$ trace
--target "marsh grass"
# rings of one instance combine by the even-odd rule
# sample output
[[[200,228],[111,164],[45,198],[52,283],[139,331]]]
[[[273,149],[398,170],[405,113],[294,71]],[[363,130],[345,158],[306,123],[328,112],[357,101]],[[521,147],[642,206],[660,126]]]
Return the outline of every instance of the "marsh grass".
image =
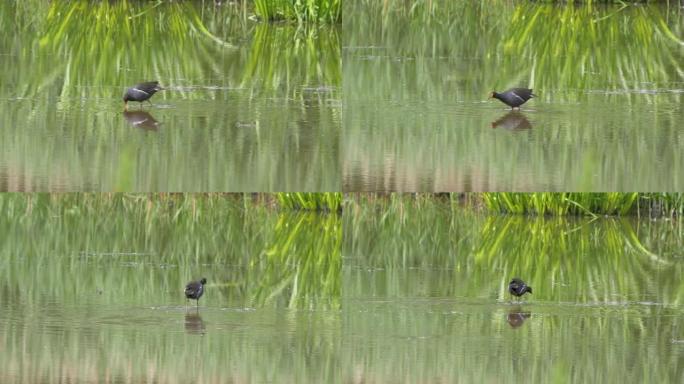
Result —
[[[335,212],[341,210],[342,206],[342,193],[311,193],[297,192],[295,193],[278,193],[276,194],[279,205],[282,208],[292,210],[305,210],[318,211],[322,210]]]
[[[418,292],[433,292],[437,295],[467,297],[487,296],[503,300],[507,298],[506,285],[510,276],[525,276],[541,288],[534,300],[593,302],[612,302],[617,300],[614,294],[626,300],[639,300],[647,292],[657,292],[658,302],[674,305],[684,299],[683,287],[677,276],[682,271],[677,262],[684,239],[679,219],[671,220],[629,217],[573,217],[498,215],[468,208],[473,196],[433,198],[425,195],[410,196],[394,194],[388,197],[361,194],[347,196],[344,212],[344,246],[345,268],[388,272],[386,290],[399,294],[414,295]],[[408,269],[433,274],[432,279],[404,281],[401,276]],[[430,285],[413,287],[412,283]],[[660,274],[674,268],[672,273]]]
[[[546,92],[541,98],[575,102],[589,97],[591,91],[620,97],[625,94],[628,103],[635,103],[646,95],[649,103],[658,104],[658,94],[669,90],[648,87],[655,84],[666,87],[676,80],[670,75],[683,72],[682,50],[684,29],[679,21],[680,11],[673,1],[669,7],[662,4],[607,6],[597,2],[553,4],[540,4],[536,2],[512,2],[495,0],[487,2],[443,1],[362,1],[345,3],[345,12],[369,16],[345,19],[346,28],[361,32],[350,34],[345,44],[354,47],[376,46],[381,54],[416,59],[458,60],[463,58],[479,61],[482,65],[460,66],[452,75],[454,80],[465,81],[471,87],[504,87],[526,85]],[[444,73],[424,73],[419,84],[444,81]],[[607,40],[614,42],[610,49],[602,49]],[[394,75],[411,78],[410,73]],[[366,41],[381,36],[381,41]],[[361,75],[356,81],[366,81]],[[404,66],[408,72],[412,66]]]
[[[681,216],[684,212],[684,203],[682,194],[678,193],[538,193],[516,193],[500,192],[498,193],[485,193],[481,195],[485,206],[490,212],[520,214],[549,215],[561,216],[568,215],[585,216],[608,215],[622,215]]]
[[[341,67],[339,25],[303,26],[255,22],[245,15],[241,1],[214,8],[211,2],[59,2],[30,2],[37,8],[31,13],[25,2],[0,2],[0,23],[8,33],[0,35],[4,53],[0,58],[6,69],[0,75],[0,88],[8,100],[0,106],[0,140],[3,165],[0,189],[26,191],[195,191],[339,191],[337,170],[339,145]],[[144,80],[157,80],[168,89],[155,95],[152,101],[158,108],[144,107],[160,124],[159,130],[137,131],[121,117],[122,95],[126,87]]]
[[[213,78],[212,86],[231,87],[252,87],[272,92],[286,89],[292,92],[303,82],[314,86],[339,84],[339,42],[329,26],[318,32],[316,27],[271,26],[248,21],[240,7],[220,7],[215,9],[205,3],[183,2],[170,4],[125,2],[87,4],[83,2],[39,3],[37,12],[45,18],[37,18],[15,2],[0,6],[0,20],[7,25],[16,25],[37,37],[33,42],[22,41],[21,46],[29,45],[38,51],[27,52],[16,46],[8,47],[18,62],[32,65],[17,65],[7,82],[16,86],[15,96],[35,98],[46,90],[62,98],[95,97],[109,97],[110,89],[93,87],[98,84],[126,86],[144,79],[159,79],[177,95],[190,99],[199,95],[184,89],[180,79]],[[245,41],[253,41],[252,56],[247,56]],[[243,79],[243,83],[225,83],[226,79]],[[301,76],[310,80],[293,82]]]
[[[67,301],[78,300],[79,293],[103,287],[103,298],[114,301],[153,302],[164,299],[158,292],[176,292],[186,282],[204,272],[223,294],[214,296],[214,305],[232,301],[260,307],[273,305],[291,308],[336,308],[339,304],[341,258],[340,254],[341,228],[337,214],[296,213],[284,208],[275,210],[263,202],[273,197],[226,194],[0,194],[0,224],[6,236],[3,254],[10,262],[3,271],[4,280],[28,287],[22,294],[31,300],[39,300],[40,295],[48,292]],[[41,234],[36,241],[27,242],[15,240],[31,238],[33,234]],[[63,276],[82,276],[74,282]],[[102,273],[111,268],[120,273]],[[41,266],[51,266],[37,274]]]
[[[400,194],[396,193],[384,194],[360,193],[347,195],[350,200],[368,202],[378,206],[395,206],[400,208],[405,204],[418,207],[429,206],[448,201],[456,208],[496,214],[520,214],[546,216],[636,216],[641,217],[682,216],[684,212],[684,194],[680,193],[572,193],[550,192],[528,193],[500,192],[485,192],[483,193],[448,193],[432,194],[428,193],[410,194]]]
[[[340,21],[342,16],[342,0],[254,0],[254,7],[256,14],[263,19],[268,21],[291,20],[295,20],[300,23],[309,22],[320,22],[335,23]]]
[[[596,381],[605,376],[629,378],[637,372],[652,381],[676,381],[681,373],[668,352],[672,347],[672,338],[681,339],[682,322],[679,313],[684,294],[682,279],[681,250],[684,243],[681,220],[624,217],[568,217],[489,214],[480,194],[346,194],[344,213],[344,302],[349,314],[345,319],[346,328],[360,340],[347,346],[350,356],[364,356],[364,365],[357,375],[366,381],[403,381],[422,382],[441,381],[456,382],[503,381],[525,381],[531,377],[543,382],[575,382]],[[506,288],[512,276],[522,276],[535,290],[521,305],[512,303]],[[527,312],[531,318],[515,330],[506,322],[508,313],[518,311]],[[646,338],[654,353],[634,359],[625,367],[625,356],[638,356]]]

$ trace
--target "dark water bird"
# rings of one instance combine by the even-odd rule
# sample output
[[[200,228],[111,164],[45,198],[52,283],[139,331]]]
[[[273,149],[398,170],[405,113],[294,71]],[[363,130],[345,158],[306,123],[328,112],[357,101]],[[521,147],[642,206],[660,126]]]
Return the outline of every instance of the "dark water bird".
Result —
[[[525,282],[518,278],[513,278],[509,284],[508,289],[509,293],[517,297],[521,296],[528,292],[532,295],[532,288],[525,283]]]
[[[489,98],[495,98],[499,100],[512,108],[518,108],[532,97],[537,97],[532,93],[532,89],[522,88],[512,88],[502,93],[498,93],[495,91],[491,92]]]
[[[125,104],[124,109],[127,109],[127,103],[130,101],[136,101],[141,103],[141,107],[144,101],[147,101],[151,104],[149,100],[156,92],[163,89],[160,85],[158,81],[154,81],[150,82],[145,82],[137,84],[127,89],[123,96],[123,100]]]
[[[199,300],[204,292],[204,286],[207,282],[206,278],[202,278],[201,280],[197,281],[192,281],[187,284],[184,292],[187,299],[192,299],[197,300],[197,308]]]
[[[146,130],[157,131],[160,124],[152,115],[145,111],[141,110],[127,111],[127,110],[122,113],[127,122],[134,127]]]
[[[521,307],[517,306],[510,311],[507,315],[507,321],[512,328],[517,328],[523,325],[524,322],[531,316],[531,312],[527,311],[523,311]]]
[[[524,130],[533,128],[530,121],[526,118],[524,114],[518,111],[512,110],[497,120],[491,123],[492,129],[501,128],[512,131],[517,131]]]

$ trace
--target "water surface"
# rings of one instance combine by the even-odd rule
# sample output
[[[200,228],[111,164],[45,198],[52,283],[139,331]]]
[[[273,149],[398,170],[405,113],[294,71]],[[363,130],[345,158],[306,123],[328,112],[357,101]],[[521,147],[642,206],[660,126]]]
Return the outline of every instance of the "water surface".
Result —
[[[448,204],[415,204],[420,206],[381,206],[362,203],[345,210],[345,237],[343,253],[343,349],[345,376],[357,382],[598,382],[612,381],[681,382],[684,378],[684,331],[682,246],[684,242],[680,221],[611,219],[579,220],[492,217],[452,210]],[[534,289],[520,301],[511,299],[506,286],[513,276],[523,277]]]
[[[2,245],[0,261],[0,382],[163,382],[167,383],[284,382],[329,382],[340,376],[338,348],[340,343],[339,286],[341,228],[337,215],[297,214],[280,213],[254,206],[240,199],[126,196],[104,197],[95,194],[85,198],[14,195],[0,195]],[[198,308],[184,299],[183,288],[188,281],[204,276],[209,280]]]
[[[345,2],[344,13],[356,16],[344,19],[343,63],[344,119],[342,165],[344,191],[678,191],[684,188],[683,97],[684,30],[680,8],[676,5],[579,6],[497,1],[490,2],[444,1],[404,4],[400,1],[374,2],[364,0]],[[513,87],[530,87],[538,95],[516,112],[497,100],[488,98],[489,93]]]
[[[335,25],[315,25],[299,28],[295,25],[260,23],[250,18],[251,11],[238,3],[189,2],[171,3],[124,2],[89,4],[66,2],[35,3],[3,2],[0,6],[0,63],[4,69],[0,77],[0,190],[27,191],[305,191],[339,190],[340,69],[339,28]],[[153,96],[150,104],[129,103],[129,113],[123,112],[122,94],[127,87],[147,80],[158,80],[166,89]]]

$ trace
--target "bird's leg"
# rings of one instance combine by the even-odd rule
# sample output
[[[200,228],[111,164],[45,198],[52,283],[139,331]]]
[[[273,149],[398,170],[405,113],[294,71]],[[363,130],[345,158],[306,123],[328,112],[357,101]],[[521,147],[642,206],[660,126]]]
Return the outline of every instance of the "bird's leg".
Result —
[[[145,101],[149,101],[147,102],[152,106],[154,106],[149,99]]]

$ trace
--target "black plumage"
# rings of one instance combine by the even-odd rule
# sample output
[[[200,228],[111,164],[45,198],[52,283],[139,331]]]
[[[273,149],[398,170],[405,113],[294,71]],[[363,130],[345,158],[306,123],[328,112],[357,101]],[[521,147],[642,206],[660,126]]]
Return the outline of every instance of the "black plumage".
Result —
[[[123,96],[123,100],[125,104],[125,109],[127,109],[127,103],[130,101],[136,101],[141,103],[147,101],[151,104],[149,100],[156,92],[163,89],[160,85],[158,81],[154,81],[150,82],[146,82],[137,84],[127,89]]]
[[[491,92],[489,97],[498,99],[507,105],[511,107],[511,109],[518,108],[532,97],[537,97],[532,93],[532,89],[522,88],[512,88],[502,93],[498,93],[495,91]]]
[[[202,278],[201,280],[197,281],[192,281],[187,284],[184,292],[187,299],[192,299],[197,300],[197,307],[200,299],[204,292],[204,286],[207,282],[206,278]]]
[[[518,278],[513,278],[509,284],[508,289],[509,293],[517,297],[519,297],[527,293],[532,294],[532,288],[525,283],[525,282]]]

